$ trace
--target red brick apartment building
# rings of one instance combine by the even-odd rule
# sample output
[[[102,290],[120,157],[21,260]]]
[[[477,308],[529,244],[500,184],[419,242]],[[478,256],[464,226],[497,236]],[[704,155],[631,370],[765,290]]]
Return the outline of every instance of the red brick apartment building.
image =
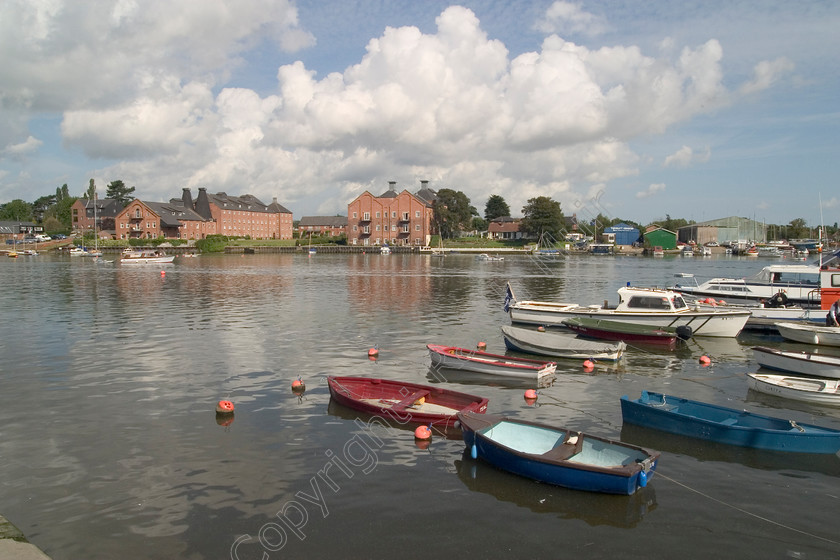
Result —
[[[421,181],[421,188],[415,195],[406,190],[396,193],[396,181],[390,181],[388,191],[376,197],[367,191],[348,204],[347,227],[347,239],[349,245],[373,246],[386,243],[397,246],[428,246],[432,233],[432,204],[437,194],[428,187],[428,181]]]
[[[201,239],[213,234],[232,236],[249,236],[255,239],[292,239],[292,213],[274,200],[268,206],[252,195],[230,196],[225,193],[209,194],[205,188],[199,188],[198,196],[194,203],[189,189],[184,187],[181,199],[173,199],[168,202],[151,202],[135,199],[117,214],[114,220],[115,238],[120,239],[145,238]]]

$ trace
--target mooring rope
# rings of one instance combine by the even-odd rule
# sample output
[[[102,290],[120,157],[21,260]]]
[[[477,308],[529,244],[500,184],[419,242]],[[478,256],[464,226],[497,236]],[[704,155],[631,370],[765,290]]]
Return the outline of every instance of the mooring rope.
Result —
[[[728,507],[746,515],[771,524],[800,534],[806,536],[836,545],[840,545],[838,541],[810,533],[773,520],[754,513],[714,497],[708,494],[689,486],[663,474],[657,469],[656,475],[667,480],[718,504]]]

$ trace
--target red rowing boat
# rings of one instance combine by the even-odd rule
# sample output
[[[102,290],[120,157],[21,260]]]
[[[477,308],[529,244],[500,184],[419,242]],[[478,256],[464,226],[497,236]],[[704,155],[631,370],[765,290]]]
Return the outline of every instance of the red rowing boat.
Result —
[[[488,399],[439,387],[376,378],[328,376],[328,385],[332,399],[341,405],[373,415],[392,419],[398,423],[432,424],[441,428],[456,424],[458,412],[472,411],[478,413],[486,412]]]

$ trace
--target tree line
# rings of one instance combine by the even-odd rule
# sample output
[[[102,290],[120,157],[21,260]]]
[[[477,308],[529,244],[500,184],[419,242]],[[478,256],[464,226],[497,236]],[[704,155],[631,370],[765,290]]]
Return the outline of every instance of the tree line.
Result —
[[[90,199],[99,198],[94,179],[90,179],[88,187],[80,196],[71,196],[66,183],[56,189],[56,194],[40,197],[32,202],[27,202],[21,199],[16,199],[4,204],[0,205],[0,220],[5,221],[34,222],[42,226],[47,233],[70,233],[72,229],[71,207],[80,198]],[[106,186],[105,198],[117,200],[124,208],[134,197],[135,186],[127,187],[122,180],[114,180]]]

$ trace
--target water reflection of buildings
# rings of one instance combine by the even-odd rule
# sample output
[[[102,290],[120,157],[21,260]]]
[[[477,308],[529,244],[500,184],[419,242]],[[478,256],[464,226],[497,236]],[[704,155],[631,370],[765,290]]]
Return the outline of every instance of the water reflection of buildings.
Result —
[[[348,257],[347,266],[347,284],[348,298],[351,306],[364,310],[416,310],[425,308],[432,299],[432,278],[423,271],[418,271],[416,264],[410,261],[412,255],[398,255],[361,254]]]
[[[571,490],[555,486],[537,483],[531,480],[501,471],[482,461],[470,458],[465,451],[463,456],[454,462],[459,478],[470,490],[491,495],[500,501],[512,503],[518,506],[527,508],[536,513],[554,514],[563,519],[579,519],[591,526],[607,525],[625,528],[632,528],[642,521],[645,515],[655,509],[657,504],[654,488],[656,478],[646,487],[629,496],[620,496]]]

